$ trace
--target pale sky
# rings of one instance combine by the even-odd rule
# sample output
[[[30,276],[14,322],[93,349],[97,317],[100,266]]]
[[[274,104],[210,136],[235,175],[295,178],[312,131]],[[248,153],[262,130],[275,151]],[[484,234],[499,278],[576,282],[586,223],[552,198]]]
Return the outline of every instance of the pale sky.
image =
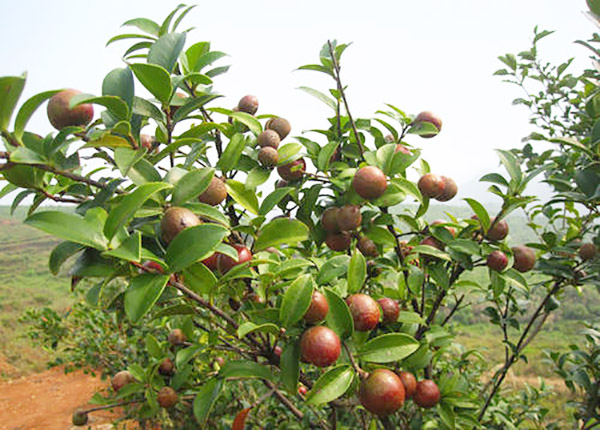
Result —
[[[471,182],[498,165],[493,149],[517,147],[529,131],[527,109],[511,106],[511,100],[523,94],[491,74],[502,66],[497,57],[508,52],[516,53],[529,48],[534,26],[557,31],[541,44],[541,55],[555,64],[573,56],[579,56],[578,68],[588,67],[586,49],[572,43],[577,39],[588,39],[596,29],[583,13],[587,8],[584,0],[480,0],[312,1],[237,1],[201,2],[186,18],[180,28],[197,27],[188,36],[186,46],[199,41],[211,41],[213,49],[230,54],[219,65],[231,64],[230,73],[215,79],[215,90],[228,96],[218,104],[232,108],[243,95],[254,93],[260,100],[259,113],[273,113],[287,118],[292,123],[292,135],[298,135],[305,129],[328,127],[325,118],[332,113],[324,104],[296,88],[308,85],[325,92],[332,84],[324,74],[294,70],[300,65],[317,62],[319,50],[328,38],[353,43],[342,59],[342,74],[353,117],[370,118],[388,102],[414,115],[425,109],[435,112],[444,120],[441,135],[430,140],[409,135],[408,141],[424,149],[423,156],[429,161],[434,172],[453,177],[459,185]],[[39,92],[51,89],[72,88],[99,95],[103,77],[114,68],[123,66],[121,55],[132,41],[117,42],[105,48],[106,40],[117,34],[136,31],[133,27],[120,28],[121,24],[130,18],[145,17],[160,22],[180,1],[0,0],[1,76],[28,73],[28,80],[22,101]],[[31,122],[32,130],[42,134],[52,131],[42,108]]]

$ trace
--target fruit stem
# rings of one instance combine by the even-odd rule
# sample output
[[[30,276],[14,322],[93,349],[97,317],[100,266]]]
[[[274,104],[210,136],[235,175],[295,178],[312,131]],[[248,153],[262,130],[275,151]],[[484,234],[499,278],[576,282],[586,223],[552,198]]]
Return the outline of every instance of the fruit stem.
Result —
[[[343,346],[349,358],[351,364],[361,379],[365,379],[368,375],[369,374],[362,369],[361,369],[355,359],[348,346],[346,342],[343,342]]]
[[[340,67],[337,60],[331,41],[328,41],[329,50],[333,64],[335,73],[334,74],[334,78],[336,81],[338,90],[344,103],[347,115],[352,128],[353,132],[355,138],[361,154],[361,158],[364,159],[364,155],[365,149],[361,141],[357,128],[350,111],[341,80],[340,75]]]

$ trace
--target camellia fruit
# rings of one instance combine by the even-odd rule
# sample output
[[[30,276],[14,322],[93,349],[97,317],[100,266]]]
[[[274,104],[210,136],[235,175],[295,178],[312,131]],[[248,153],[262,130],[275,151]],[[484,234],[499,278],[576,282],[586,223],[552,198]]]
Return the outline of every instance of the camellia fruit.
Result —
[[[258,160],[264,167],[269,168],[275,167],[279,161],[279,156],[278,152],[275,148],[271,147],[264,147],[259,150],[258,155]]]
[[[305,172],[306,168],[306,164],[304,159],[300,158],[296,160],[278,167],[277,168],[278,173],[281,178],[287,181],[294,181],[298,180],[302,178]]]
[[[75,126],[84,127],[92,121],[94,113],[93,104],[82,104],[70,109],[70,100],[76,95],[81,94],[81,92],[73,89],[65,89],[51,97],[47,106],[47,115],[50,122],[55,129],[60,130],[68,126]]]
[[[440,400],[441,396],[440,390],[435,382],[431,380],[426,379],[418,382],[415,393],[413,395],[413,401],[419,406],[425,408],[431,408],[438,404]]]
[[[122,388],[127,385],[135,381],[135,380],[129,371],[123,370],[118,372],[113,376],[111,381],[111,385],[114,391],[117,392]]]
[[[238,256],[238,260],[237,262],[229,256],[224,254],[219,254],[217,258],[217,268],[221,274],[225,274],[235,266],[252,260],[252,253],[249,248],[243,245],[238,244],[234,244],[233,247],[237,250]]]
[[[302,335],[300,343],[301,357],[303,361],[319,367],[326,367],[335,363],[339,357],[341,350],[341,343],[339,338],[335,332],[327,327],[323,326],[315,326],[306,330]]]
[[[505,220],[501,220],[495,223],[495,218],[491,218],[491,227],[488,231],[486,236],[489,240],[496,241],[500,241],[506,238],[509,232],[509,228],[508,224]]]
[[[364,294],[354,294],[345,299],[348,306],[354,322],[354,330],[363,332],[372,330],[377,327],[380,319],[380,308],[377,302],[369,296]]]
[[[210,257],[209,257],[201,261],[206,267],[213,271],[218,269],[217,268],[217,260],[219,253],[214,252]]]
[[[278,133],[273,130],[265,130],[257,137],[257,142],[260,147],[271,147],[277,149],[280,143],[280,137]]]
[[[341,252],[346,250],[350,248],[351,242],[351,235],[346,232],[342,232],[338,233],[332,234],[327,235],[325,242],[330,249],[334,251]]]
[[[141,134],[140,137],[140,143],[141,147],[145,148],[149,153],[158,151],[158,147],[156,143],[157,142],[155,137],[147,134]]]
[[[441,131],[442,127],[442,120],[436,115],[429,111],[423,111],[416,116],[412,123],[413,126],[418,126],[423,123],[426,122],[431,124],[437,129],[437,133],[420,134],[420,136],[424,138],[430,138],[434,137]]]
[[[432,198],[436,198],[441,195],[444,191],[445,183],[441,176],[433,173],[427,173],[421,177],[417,184],[419,190],[424,197]]]
[[[406,371],[402,371],[398,374],[404,386],[405,390],[406,400],[412,397],[416,391],[417,387],[417,382],[416,377],[411,373]]]
[[[252,95],[246,95],[240,99],[237,106],[239,111],[247,113],[253,115],[258,111],[259,103],[257,97]]]
[[[337,219],[339,212],[340,208],[333,206],[326,209],[323,213],[321,217],[322,225],[325,231],[332,233],[336,233],[340,231]]]
[[[597,247],[592,243],[583,243],[580,247],[578,253],[581,259],[585,261],[593,260],[596,257],[597,253]]]
[[[164,242],[168,244],[173,240],[173,238],[186,228],[196,226],[201,224],[200,220],[191,210],[180,207],[170,207],[164,214],[160,224],[161,236]]]
[[[385,297],[377,300],[377,302],[380,306],[382,310],[383,315],[381,324],[386,325],[391,324],[397,321],[399,315],[400,309],[398,303],[394,300],[390,298]]]
[[[366,236],[361,236],[358,240],[357,246],[360,252],[366,257],[378,257],[378,251],[375,242]]]
[[[215,176],[213,176],[209,185],[207,189],[202,193],[198,196],[198,200],[202,203],[209,204],[207,205],[215,206],[223,202],[227,197],[227,189],[223,180]]]
[[[360,206],[354,205],[345,205],[338,210],[337,217],[337,224],[340,230],[345,231],[353,231],[357,229],[360,225],[362,221],[362,217],[360,209]]]
[[[268,130],[272,130],[276,132],[279,136],[281,141],[288,136],[291,131],[291,127],[290,122],[283,118],[272,118],[266,123],[265,128]]]
[[[304,316],[305,321],[310,324],[314,324],[324,320],[329,312],[329,306],[328,302],[326,298],[323,294],[316,290],[313,293],[309,307],[307,311]]]
[[[514,260],[513,268],[517,270],[522,273],[530,271],[534,266],[536,261],[536,257],[534,251],[526,246],[521,245],[512,248]]]
[[[163,360],[159,366],[158,370],[161,375],[168,376],[173,376],[175,372],[175,366],[173,362],[170,358],[169,359],[168,357]]]
[[[76,426],[82,426],[88,423],[88,416],[87,412],[81,410],[77,410],[73,413],[72,418],[72,424]]]
[[[186,337],[182,330],[178,328],[175,328],[168,334],[167,339],[170,344],[174,346],[179,346],[184,344],[186,340]]]
[[[171,387],[165,386],[158,391],[157,397],[157,401],[159,405],[163,408],[167,409],[173,407],[178,401],[178,395],[176,391]]]
[[[456,196],[458,189],[456,182],[450,178],[445,176],[441,176],[442,180],[444,184],[443,190],[435,199],[441,202],[445,202],[450,200]]]
[[[505,253],[499,250],[494,250],[488,255],[487,260],[487,266],[491,269],[498,272],[502,272],[506,268],[508,264],[508,258]]]
[[[387,188],[387,179],[382,170],[375,166],[366,166],[359,169],[354,176],[352,182],[352,186],[355,192],[361,197],[368,200],[375,199],[382,196],[385,192]]]
[[[392,371],[386,369],[378,368],[371,373],[361,383],[358,394],[361,405],[370,412],[378,416],[386,416],[395,412],[403,406],[405,398],[405,391],[404,386],[400,378]]]

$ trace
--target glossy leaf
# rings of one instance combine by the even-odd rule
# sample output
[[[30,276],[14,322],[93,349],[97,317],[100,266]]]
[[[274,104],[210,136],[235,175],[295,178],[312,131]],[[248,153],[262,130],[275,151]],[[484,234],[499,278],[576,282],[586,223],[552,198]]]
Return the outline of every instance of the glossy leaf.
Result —
[[[296,395],[300,371],[300,346],[298,341],[289,341],[284,347],[282,353],[280,362],[281,370],[280,377],[283,387],[291,394]]]
[[[230,179],[226,183],[228,193],[234,201],[252,213],[258,216],[258,199],[254,191],[255,190],[249,190],[240,182]]]
[[[259,251],[271,247],[276,247],[282,244],[286,244],[292,247],[295,243],[308,239],[309,229],[305,224],[298,220],[286,218],[276,218],[261,228],[257,234],[257,238],[254,244],[254,250]]]
[[[284,294],[280,309],[280,319],[282,326],[288,328],[301,320],[309,308],[311,301],[314,287],[311,275],[307,274],[295,280],[288,288]]]
[[[129,114],[129,108],[126,102],[119,97],[115,96],[101,96],[97,97],[89,94],[77,94],[70,99],[69,106],[72,108],[81,104],[88,104],[86,103],[97,104],[106,107],[110,113],[114,115],[116,118],[124,120],[128,118]]]
[[[344,275],[348,269],[350,258],[346,255],[339,255],[329,259],[322,265],[320,270],[316,278],[317,285],[323,285],[328,283],[340,276]]]
[[[227,361],[220,371],[219,376],[223,378],[257,378],[271,381],[275,381],[273,375],[268,367],[252,361],[243,361]]]
[[[315,405],[327,403],[340,397],[346,392],[351,385],[353,381],[355,373],[351,366],[346,364],[341,364],[332,368],[319,377],[308,394],[305,402],[310,405]]]
[[[263,216],[268,214],[281,200],[292,192],[295,189],[291,187],[285,187],[283,188],[277,188],[264,199],[260,206],[259,215]]]
[[[76,215],[58,211],[46,211],[36,213],[27,218],[24,223],[64,240],[70,241],[101,250],[105,250],[108,243],[106,238],[98,227],[93,225],[87,220]]]
[[[486,232],[489,228],[490,224],[490,218],[488,213],[484,206],[476,200],[469,198],[464,199],[473,210],[478,218],[484,229]]]
[[[136,231],[128,238],[115,249],[108,251],[104,252],[103,255],[117,258],[122,259],[127,261],[140,262],[141,260],[141,235],[139,231]]]
[[[170,100],[171,96],[173,90],[169,73],[162,67],[153,64],[135,63],[129,66],[133,71],[140,83],[164,105],[167,105]]]
[[[228,172],[235,168],[246,145],[246,140],[242,134],[236,133],[231,139],[225,148],[222,155],[220,156],[216,166],[219,169],[224,173]]]
[[[223,383],[221,379],[213,378],[203,385],[198,391],[193,403],[193,409],[194,417],[201,427],[204,427],[211,411],[221,392]]]
[[[23,136],[26,125],[33,114],[38,108],[42,104],[60,91],[61,90],[54,90],[48,91],[36,95],[28,99],[20,108],[15,120],[14,129],[14,135],[19,141]]]
[[[175,237],[168,246],[165,259],[171,273],[180,271],[194,264],[195,262],[208,257],[222,240],[229,235],[229,231],[225,227],[214,224],[203,224],[197,226],[186,228]]]
[[[195,198],[205,191],[210,184],[214,174],[214,170],[210,168],[204,168],[197,170],[193,170],[182,177],[176,184],[173,190],[172,199],[172,205],[179,205]]]
[[[77,243],[66,241],[67,242],[62,242],[55,247],[52,251],[49,258],[49,266],[50,270],[53,275],[57,275],[61,267],[67,259],[79,252],[84,248],[82,245]]]
[[[161,37],[153,44],[148,53],[147,59],[148,63],[157,65],[163,67],[167,72],[172,73],[181,52],[185,44],[186,37],[186,33],[168,33]]]
[[[24,87],[26,79],[26,75],[15,77],[17,76],[0,77],[0,94],[2,95],[0,98],[0,130],[7,131],[9,126],[12,115],[20,97]]]
[[[362,287],[366,279],[367,272],[366,261],[364,257],[361,252],[360,253],[357,248],[353,253],[348,268],[348,292],[353,293],[358,292]]]
[[[169,277],[164,275],[150,274],[146,273],[135,277],[131,281],[125,293],[124,302],[124,306],[125,312],[129,320],[134,323],[139,321],[154,305],[166,287]]]
[[[341,340],[351,336],[354,331],[353,319],[349,309],[345,301],[332,290],[328,288],[323,289],[329,305],[329,311],[326,317],[327,326],[333,330],[339,336]]]
[[[419,347],[419,342],[409,335],[402,333],[389,333],[377,337],[364,344],[360,349],[358,355],[362,360],[375,363],[388,363],[398,361],[407,357],[416,351]]]
[[[134,78],[131,69],[127,68],[117,68],[107,74],[103,81],[102,88],[102,92],[103,96],[116,96],[123,100],[127,105],[130,112],[132,110],[134,99]]]

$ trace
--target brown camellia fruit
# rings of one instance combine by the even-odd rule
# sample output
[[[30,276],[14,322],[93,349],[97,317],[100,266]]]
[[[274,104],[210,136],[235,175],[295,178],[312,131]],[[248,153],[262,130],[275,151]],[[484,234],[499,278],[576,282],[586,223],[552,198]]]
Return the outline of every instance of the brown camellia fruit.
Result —
[[[454,237],[456,236],[456,230],[454,227],[448,226],[444,226],[447,231]],[[430,223],[433,226],[437,226],[447,224],[447,222],[443,220],[436,220]]]
[[[338,233],[332,234],[327,235],[325,242],[330,249],[334,251],[341,252],[346,250],[350,247],[351,243],[351,235],[346,232],[342,232]]]
[[[306,330],[301,337],[300,346],[302,361],[312,364],[319,367],[325,367],[334,364],[338,359],[341,352],[341,343],[339,338],[335,332],[327,327],[323,326],[315,326]]]
[[[178,395],[176,391],[171,387],[165,386],[158,391],[157,398],[158,404],[163,408],[167,409],[173,407],[178,401]]]
[[[592,243],[583,243],[580,247],[578,253],[581,259],[585,261],[593,260],[596,257],[597,253],[597,247]]]
[[[173,376],[175,372],[175,366],[173,362],[170,358],[169,359],[168,357],[163,360],[159,366],[158,370],[161,375],[168,376]]]
[[[498,272],[502,272],[506,268],[508,264],[508,259],[505,253],[499,250],[494,250],[488,255],[487,260],[487,266],[491,269]]]
[[[387,188],[387,179],[382,170],[375,166],[365,166],[358,170],[352,180],[352,186],[355,192],[361,197],[368,200],[375,199],[383,195]]]
[[[94,113],[93,104],[82,104],[72,108],[68,107],[73,96],[80,94],[82,92],[72,89],[65,89],[51,97],[47,106],[47,115],[50,122],[55,129],[60,130],[68,126],[77,126],[84,127],[92,121]]]
[[[396,141],[396,139],[392,134],[388,134],[384,137],[384,141],[387,143],[392,143]]]
[[[499,221],[495,223],[495,218],[491,218],[491,225],[493,224],[492,228],[489,229],[486,236],[489,240],[496,241],[500,241],[506,238],[508,234],[509,230],[508,223],[504,220]]]
[[[445,202],[450,200],[456,196],[458,189],[456,182],[450,178],[445,176],[441,176],[443,183],[444,181],[444,186],[443,190],[435,199],[441,202]]]
[[[390,298],[385,297],[377,300],[377,302],[380,306],[382,310],[383,315],[381,324],[386,325],[391,324],[397,321],[399,315],[400,309],[398,303],[394,300]]]
[[[217,258],[217,268],[221,274],[225,274],[235,266],[252,260],[252,253],[249,248],[243,245],[238,244],[234,244],[233,247],[237,250],[238,256],[238,260],[237,262],[229,256],[224,254],[219,254]]]
[[[359,205],[345,205],[339,209],[339,211],[337,214],[337,223],[340,230],[345,231],[353,231],[357,229],[360,225],[362,221],[362,217]]]
[[[380,318],[380,308],[377,302],[369,296],[364,294],[354,294],[345,299],[348,306],[354,322],[354,327],[356,331],[361,331],[361,332],[373,330],[378,325]]]
[[[207,205],[215,206],[221,203],[226,199],[227,195],[227,190],[224,181],[220,178],[213,176],[209,185],[207,189],[203,193],[198,196],[198,200],[202,203],[209,204]]]
[[[175,328],[168,334],[167,339],[170,344],[174,346],[179,346],[184,344],[186,340],[186,336],[181,329],[177,328]]]
[[[369,257],[378,257],[378,251],[375,242],[366,236],[361,236],[358,240],[357,246],[359,250],[364,256]]]
[[[181,106],[183,106],[187,102],[188,96],[184,93],[178,91],[178,92],[175,93],[170,102],[169,111],[169,115],[172,119]]]
[[[135,381],[135,380],[129,371],[123,370],[118,372],[113,376],[111,381],[111,385],[114,391],[117,392],[122,388],[127,385]]]
[[[291,127],[290,122],[283,118],[271,118],[267,123],[265,127],[266,129],[275,131],[279,136],[281,141],[288,136],[291,131]]]
[[[445,183],[441,176],[433,173],[427,173],[421,177],[417,184],[418,187],[422,195],[429,198],[435,198],[441,195],[444,191]]]
[[[426,245],[431,246],[441,251],[443,251],[445,248],[444,244],[437,239],[432,236],[429,236],[425,238],[420,242],[420,245]]]
[[[415,377],[412,373],[406,371],[402,371],[398,374],[404,386],[405,390],[406,400],[412,397],[416,391],[417,387],[417,381]]]
[[[304,316],[304,319],[307,323],[312,324],[317,323],[324,320],[329,310],[329,306],[328,302],[326,298],[323,294],[316,290],[313,293],[309,307],[307,311]]]
[[[425,138],[431,138],[437,135],[441,130],[442,126],[442,122],[440,118],[436,115],[429,111],[423,111],[416,116],[412,123],[415,126],[419,126],[422,122],[427,122],[433,125],[437,128],[438,132],[436,133],[431,133],[419,135],[422,137]]]
[[[77,410],[73,413],[72,418],[72,424],[76,426],[82,426],[88,423],[88,416],[87,412],[81,410]]]
[[[298,180],[302,178],[305,172],[306,168],[306,164],[303,158],[300,158],[296,160],[284,165],[277,167],[277,172],[281,178],[287,181],[294,181]]]
[[[257,137],[257,142],[260,147],[271,147],[277,149],[280,143],[280,137],[278,133],[273,130],[265,130]]]
[[[259,150],[258,155],[258,160],[264,167],[269,168],[275,167],[279,161],[279,155],[278,151],[274,148],[270,147],[264,147]]]
[[[514,260],[513,268],[517,270],[522,273],[530,271],[534,266],[536,261],[536,257],[534,251],[526,246],[521,245],[512,248]]]
[[[413,396],[413,401],[419,406],[425,408],[431,408],[438,404],[440,400],[441,396],[440,390],[435,382],[431,380],[426,379],[418,382],[417,385],[416,390]]]
[[[164,214],[160,224],[161,236],[164,242],[168,244],[173,240],[173,238],[186,228],[196,226],[201,224],[200,220],[191,210],[180,207],[170,207]]]
[[[405,398],[405,390],[401,380],[395,373],[389,370],[379,368],[370,373],[368,377],[362,381],[359,390],[359,398],[361,405],[370,412],[378,416],[385,416],[394,413],[403,406]]]
[[[237,106],[240,112],[244,112],[253,115],[257,112],[259,104],[257,97],[252,95],[246,95],[240,99]]]
[[[328,232],[332,233],[336,233],[340,230],[337,219],[340,209],[340,208],[333,206],[326,209],[325,210],[322,215],[321,220],[323,228]]]
[[[158,148],[156,142],[156,138],[153,136],[146,134],[140,134],[140,143],[141,147],[146,148],[149,153],[152,152],[156,152]]]
[[[402,144],[397,144],[395,149],[395,153],[401,152],[402,153],[406,155],[410,155],[411,153],[411,152],[409,148]]]

